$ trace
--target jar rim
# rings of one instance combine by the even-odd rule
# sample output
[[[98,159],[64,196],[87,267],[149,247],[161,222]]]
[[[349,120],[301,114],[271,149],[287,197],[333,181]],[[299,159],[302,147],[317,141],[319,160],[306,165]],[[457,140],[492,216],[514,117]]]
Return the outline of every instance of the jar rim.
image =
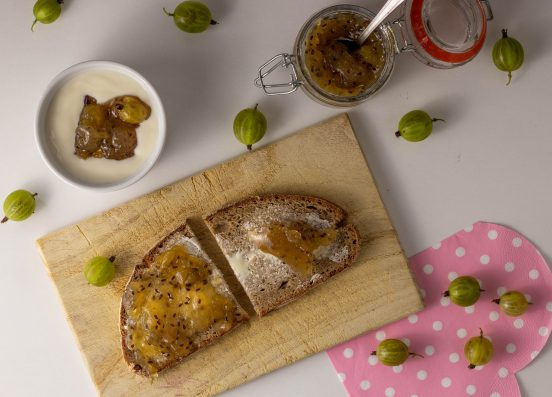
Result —
[[[304,50],[302,49],[307,38],[318,21],[325,17],[347,12],[358,15],[366,19],[370,20],[375,17],[375,14],[369,10],[359,6],[347,4],[342,4],[327,7],[315,13],[304,23],[297,36],[294,46],[294,52],[300,76],[303,82],[302,86],[306,92],[319,101],[336,106],[353,106],[367,99],[372,96],[383,87],[388,80],[394,67],[396,51],[396,46],[394,33],[392,29],[385,24],[381,24],[375,31],[381,40],[384,47],[385,55],[385,59],[384,66],[377,80],[359,94],[354,96],[341,96],[333,94],[323,89],[311,78],[310,73],[305,64]]]

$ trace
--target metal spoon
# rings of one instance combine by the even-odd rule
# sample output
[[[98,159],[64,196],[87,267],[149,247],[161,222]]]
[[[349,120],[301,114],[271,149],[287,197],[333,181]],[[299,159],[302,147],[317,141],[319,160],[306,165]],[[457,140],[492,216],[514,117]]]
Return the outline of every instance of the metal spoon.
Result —
[[[347,48],[349,52],[354,52],[361,48],[364,43],[373,31],[405,0],[387,0],[387,1],[375,17],[371,21],[364,31],[359,35],[357,39],[343,38],[339,38],[335,40],[338,42],[344,44]]]

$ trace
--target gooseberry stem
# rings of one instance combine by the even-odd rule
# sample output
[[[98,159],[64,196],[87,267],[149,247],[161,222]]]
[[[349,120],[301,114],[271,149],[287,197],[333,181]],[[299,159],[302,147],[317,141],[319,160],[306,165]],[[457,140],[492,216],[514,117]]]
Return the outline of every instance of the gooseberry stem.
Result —
[[[510,84],[512,77],[512,73],[510,72],[512,71],[508,72],[508,81],[506,85],[508,86]]]
[[[39,20],[35,19],[32,24],[31,27],[31,31],[34,32],[34,27],[38,21]]]
[[[443,295],[445,297],[449,297],[450,295],[449,291],[448,290],[444,292]]]
[[[8,217],[7,216],[3,216],[5,217],[0,221],[0,223],[4,223],[8,221]]]
[[[245,145],[247,146],[247,150],[251,151],[252,149],[252,145],[251,144],[247,144],[249,145]]]
[[[210,23],[210,25],[216,25],[219,23],[217,21],[211,20]]]
[[[476,366],[477,365],[471,364],[467,367],[470,369],[474,369]]]
[[[502,38],[506,38],[508,37],[507,33],[507,29],[503,29],[501,30],[502,34]]]
[[[163,9],[164,13],[168,16],[174,16],[174,13],[169,13],[163,6]]]
[[[114,262],[116,258],[117,257],[113,255],[113,257],[112,255],[109,259],[110,262]]]
[[[491,301],[494,303],[499,304],[500,304],[500,299],[495,299]]]
[[[400,131],[396,131],[395,134],[396,137],[399,138],[401,137],[401,135]]]
[[[439,121],[443,122],[447,122],[443,119],[435,118],[433,118],[432,121],[433,122]]]
[[[377,352],[376,351],[372,351],[370,355],[375,356],[373,355],[377,355]]]
[[[416,353],[411,352],[407,353],[412,356],[421,357],[419,358],[424,358],[424,356]]]

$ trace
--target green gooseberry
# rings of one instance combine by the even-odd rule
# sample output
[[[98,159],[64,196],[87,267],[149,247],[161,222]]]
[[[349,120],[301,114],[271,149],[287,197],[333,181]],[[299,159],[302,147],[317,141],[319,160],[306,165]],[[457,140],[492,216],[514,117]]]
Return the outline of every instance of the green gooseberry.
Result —
[[[4,217],[0,222],[5,224],[8,220],[15,221],[22,221],[30,217],[34,213],[36,202],[34,197],[38,194],[23,190],[16,190],[7,196],[3,204]]]
[[[63,4],[63,0],[38,0],[35,4],[33,8],[33,12],[35,19],[32,24],[31,29],[34,32],[34,27],[37,22],[45,24],[49,24],[57,20],[61,13],[61,4]]]
[[[258,109],[258,104],[254,107],[241,110],[234,119],[233,128],[235,136],[240,142],[246,145],[248,150],[252,150],[252,145],[261,140],[265,134],[267,129],[267,121],[265,117]]]
[[[492,50],[492,58],[495,65],[499,70],[508,72],[508,81],[506,85],[510,84],[512,77],[512,71],[518,70],[522,65],[524,61],[524,52],[523,47],[519,41],[513,38],[508,36],[506,29],[502,29],[502,38],[495,43]]]
[[[526,312],[528,306],[532,302],[528,302],[524,294],[518,291],[508,291],[501,295],[499,299],[492,300],[493,302],[499,304],[502,312],[509,316],[515,317],[520,316]]]
[[[480,335],[475,337],[470,338],[466,343],[464,349],[464,354],[469,364],[468,368],[473,369],[477,366],[485,365],[492,360],[494,350],[492,342],[488,338],[484,338],[482,329],[480,327]]]
[[[448,290],[444,292],[444,296],[449,298],[455,304],[464,307],[470,306],[476,303],[480,297],[480,293],[484,291],[480,287],[479,282],[473,276],[461,276],[453,280],[449,285]]]
[[[403,364],[407,360],[409,356],[413,356],[424,357],[416,353],[412,353],[408,351],[408,347],[403,341],[396,339],[386,339],[379,344],[376,351],[372,351],[371,355],[376,355],[380,363],[387,366],[397,366]]]
[[[96,256],[87,262],[84,268],[84,274],[89,284],[100,287],[107,285],[113,278],[115,274],[115,266],[113,262],[116,258],[113,256],[109,258],[103,256]]]
[[[444,121],[443,119],[431,118],[428,113],[422,110],[413,110],[404,115],[399,122],[398,129],[395,133],[396,137],[401,137],[410,142],[418,142],[424,140],[431,134],[433,127],[433,123],[437,121]]]
[[[206,5],[198,1],[193,1],[189,0],[181,3],[176,7],[173,13],[169,13],[164,7],[163,10],[166,15],[172,17],[176,26],[181,30],[190,33],[199,33],[204,31],[210,26],[218,23],[212,19],[210,10]]]

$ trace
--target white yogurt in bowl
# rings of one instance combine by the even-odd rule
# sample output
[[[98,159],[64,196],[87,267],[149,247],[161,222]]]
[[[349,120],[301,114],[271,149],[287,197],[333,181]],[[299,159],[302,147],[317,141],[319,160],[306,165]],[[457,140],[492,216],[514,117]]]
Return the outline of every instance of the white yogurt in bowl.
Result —
[[[41,154],[48,167],[63,180],[75,186],[103,191],[111,191],[121,189],[139,180],[152,168],[162,150],[165,139],[166,129],[165,115],[162,103],[155,90],[147,80],[135,71],[123,65],[112,62],[100,61],[89,61],[72,66],[55,77],[48,87],[40,103],[36,121],[36,140]],[[151,116],[136,129],[138,143],[134,151],[134,156],[121,160],[90,157],[83,159],[74,154],[75,133],[86,95],[94,97],[98,103],[103,103],[115,97],[125,95],[135,95],[151,107]]]

